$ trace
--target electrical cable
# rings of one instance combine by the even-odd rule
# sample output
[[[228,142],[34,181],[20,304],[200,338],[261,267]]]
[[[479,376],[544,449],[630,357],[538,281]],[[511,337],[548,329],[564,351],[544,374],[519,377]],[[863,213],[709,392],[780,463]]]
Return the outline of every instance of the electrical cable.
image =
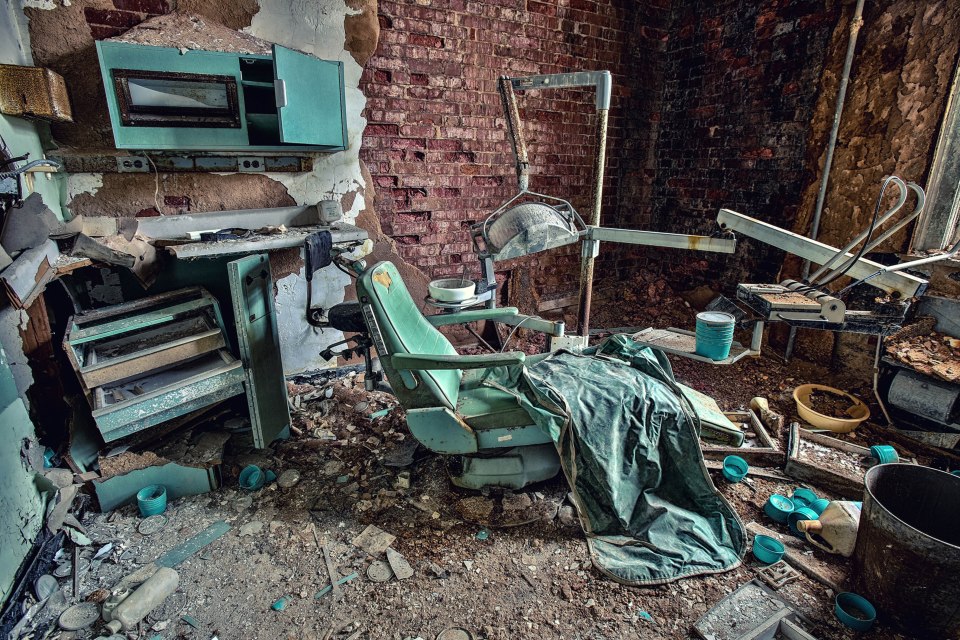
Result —
[[[155,187],[154,200],[156,209],[161,217],[165,215],[159,201],[159,172],[154,162],[146,152],[142,153],[147,160],[148,160],[154,171],[155,177]]]
[[[503,353],[507,345],[513,336],[516,332],[523,324],[527,320],[531,317],[525,317],[514,327],[508,335],[501,348],[500,352]]]
[[[872,239],[883,202],[884,195],[890,183],[895,180],[895,176],[888,176],[884,181],[881,188],[867,235],[864,240],[862,245],[858,251],[850,260],[833,274],[833,276],[817,284],[822,287],[836,280],[846,274],[860,259],[864,254]]]

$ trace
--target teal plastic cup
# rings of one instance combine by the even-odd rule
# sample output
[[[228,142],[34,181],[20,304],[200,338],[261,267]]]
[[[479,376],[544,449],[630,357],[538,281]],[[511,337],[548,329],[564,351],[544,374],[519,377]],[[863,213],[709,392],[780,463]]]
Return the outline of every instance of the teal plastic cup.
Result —
[[[870,447],[871,456],[878,461],[879,464],[899,463],[899,457],[895,448],[889,445],[875,445]]]
[[[264,484],[266,479],[264,473],[261,468],[256,465],[249,465],[240,472],[238,480],[239,486],[246,490],[256,490],[261,488]]]
[[[696,319],[696,329],[695,333],[697,354],[714,360],[723,360],[728,358],[733,339],[736,320],[733,315],[727,313],[715,311],[707,311],[697,314]]]
[[[752,550],[754,555],[759,562],[766,564],[772,564],[779,561],[783,556],[785,552],[785,546],[778,540],[772,537],[764,535],[754,535]]]
[[[804,520],[817,520],[818,516],[816,512],[809,507],[799,507],[792,512],[788,518],[788,524],[791,531],[795,536],[806,540],[806,534],[797,528],[797,522]]]
[[[791,497],[791,498],[794,503],[795,508],[806,507],[820,498],[813,490],[803,487],[795,489]]]
[[[167,492],[165,486],[161,485],[150,485],[141,489],[137,494],[137,503],[142,517],[147,517],[161,514],[165,511],[167,504]]]
[[[794,504],[791,499],[779,494],[772,494],[768,499],[764,507],[764,513],[778,523],[785,524],[790,514],[794,509]]]
[[[835,601],[835,614],[842,623],[853,630],[861,632],[867,631],[874,625],[877,613],[875,608],[868,600],[857,594],[849,592],[844,592],[837,595]]]
[[[808,504],[808,508],[817,513],[818,518],[830,503],[830,500],[824,498],[820,498]]]
[[[741,457],[733,455],[728,455],[723,462],[722,473],[726,480],[732,483],[740,482],[746,476],[749,469],[748,463]]]

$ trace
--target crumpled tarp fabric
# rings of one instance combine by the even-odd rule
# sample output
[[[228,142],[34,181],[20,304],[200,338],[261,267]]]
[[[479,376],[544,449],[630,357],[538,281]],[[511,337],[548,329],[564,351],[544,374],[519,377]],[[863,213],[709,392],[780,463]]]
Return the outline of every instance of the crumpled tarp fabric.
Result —
[[[561,456],[562,467],[575,498],[595,566],[611,578],[628,585],[662,584],[681,578],[730,570],[739,565],[745,549],[744,528],[736,513],[717,492],[704,465],[698,439],[698,418],[676,384],[668,361],[662,353],[637,344],[625,336],[611,336],[589,355],[560,351],[526,367],[492,368],[484,383],[521,391],[516,396],[538,425],[551,433]]]

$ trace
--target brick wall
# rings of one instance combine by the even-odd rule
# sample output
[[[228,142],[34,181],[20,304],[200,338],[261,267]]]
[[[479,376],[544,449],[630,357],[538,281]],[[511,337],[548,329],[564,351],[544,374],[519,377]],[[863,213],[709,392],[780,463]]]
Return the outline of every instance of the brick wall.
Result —
[[[381,43],[360,84],[369,99],[363,157],[372,171],[377,190],[376,210],[406,258],[434,278],[475,268],[467,229],[516,191],[496,82],[497,76],[607,68],[615,75],[603,220],[606,225],[695,233],[711,233],[718,208],[729,207],[789,228],[795,219],[801,191],[813,177],[803,166],[819,78],[839,9],[817,0],[780,0],[746,4],[730,0],[691,3],[560,0],[439,1],[426,7],[411,0],[380,0]],[[519,98],[534,166],[533,189],[571,199],[584,215],[589,214],[593,123],[590,95],[573,92]],[[736,257],[650,249],[605,245],[599,273],[626,275],[643,263],[662,264],[687,284],[773,277],[783,260],[776,251],[745,244]],[[547,298],[576,291],[579,257],[574,250],[537,255],[521,262],[532,288]]]
[[[402,256],[433,277],[462,273],[465,264],[473,276],[477,274],[468,228],[518,191],[497,83],[498,77],[608,68],[614,75],[614,98],[611,112],[604,216],[615,216],[624,140],[625,104],[639,105],[644,99],[630,93],[645,87],[634,79],[634,64],[647,62],[625,55],[625,47],[638,38],[661,42],[663,33],[643,27],[649,12],[639,10],[633,1],[553,0],[498,0],[494,1],[438,0],[427,5],[411,0],[380,0],[381,40],[376,54],[367,65],[360,85],[368,99],[366,115],[369,122],[361,155],[371,171],[377,191],[376,209],[386,231],[397,241]],[[559,90],[517,95],[532,164],[531,189],[571,200],[586,218],[589,212],[594,144],[593,91]],[[536,255],[523,261],[523,267],[533,269],[538,294],[549,296],[577,290],[579,256],[576,249]]]
[[[730,208],[786,228],[793,227],[804,186],[816,177],[813,171],[804,168],[818,86],[833,29],[838,20],[839,3],[825,3],[820,0],[784,0],[753,3],[714,0],[678,5],[666,54],[662,111],[656,150],[656,174],[653,187],[651,224],[658,230],[707,234],[716,228],[714,220],[719,207]],[[666,256],[683,275],[688,287],[709,280],[730,287],[739,280],[774,278],[782,264],[782,252],[756,242],[745,241],[734,257],[699,254],[705,261],[691,263],[688,254],[673,252]]]

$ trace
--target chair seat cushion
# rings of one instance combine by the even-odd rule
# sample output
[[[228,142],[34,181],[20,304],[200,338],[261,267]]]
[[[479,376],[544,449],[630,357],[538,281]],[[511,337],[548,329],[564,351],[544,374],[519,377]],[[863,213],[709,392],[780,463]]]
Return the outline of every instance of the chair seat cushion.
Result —
[[[456,411],[470,427],[480,430],[495,428],[505,428],[530,425],[534,424],[528,413],[523,409],[515,396],[498,388],[487,386],[477,386],[472,388],[461,388],[457,405]]]

